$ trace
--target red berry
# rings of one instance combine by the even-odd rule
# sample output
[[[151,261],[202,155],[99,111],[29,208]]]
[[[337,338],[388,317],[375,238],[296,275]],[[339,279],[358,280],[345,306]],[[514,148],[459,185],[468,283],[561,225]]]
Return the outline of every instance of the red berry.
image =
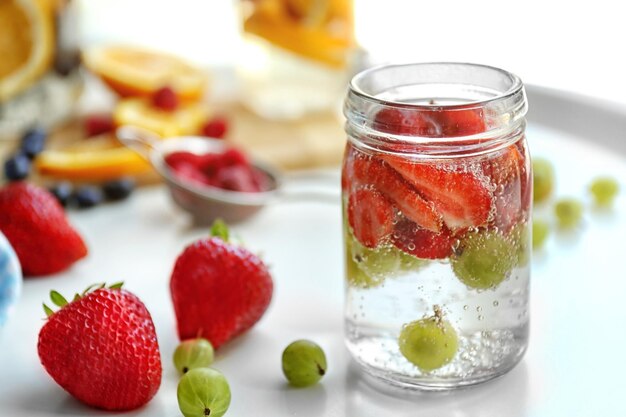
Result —
[[[250,166],[250,162],[246,156],[243,152],[239,150],[234,148],[230,148],[222,154],[222,158],[224,162],[224,165],[228,166],[237,165],[241,165]]]
[[[374,190],[367,188],[363,188],[355,191],[350,194],[348,202],[348,221],[357,240],[364,246],[370,248],[376,248],[390,235],[393,227],[392,221],[394,216],[394,210],[392,204],[380,193]]]
[[[175,91],[170,87],[166,86],[161,88],[154,93],[152,97],[152,104],[156,107],[162,110],[167,111],[172,111],[176,110],[179,104],[179,100],[177,95]]]
[[[201,171],[208,177],[213,178],[226,164],[223,157],[223,154],[217,153],[208,153],[200,156],[199,166]]]
[[[223,189],[228,190],[242,192],[256,192],[261,191],[255,181],[254,175],[249,166],[241,165],[234,165],[232,166],[225,167],[218,171],[216,175],[216,186]]]
[[[411,255],[424,259],[442,259],[446,258],[452,254],[455,239],[449,229],[444,227],[439,233],[420,228],[417,224],[408,219],[404,218],[396,223],[392,236],[392,243],[399,249]]]
[[[199,155],[188,152],[176,152],[166,155],[165,161],[175,175],[184,180],[203,185],[209,185],[232,191],[247,192],[256,192],[269,189],[269,181],[266,175],[252,166],[245,155],[237,149],[231,148],[221,153],[210,153]]]
[[[61,206],[53,195],[46,190],[26,182],[13,182],[0,189],[0,230],[7,238],[15,250],[20,261],[24,275],[29,276],[47,275],[62,271],[70,267],[73,263],[87,255],[87,248],[81,237],[69,223]]]
[[[199,240],[186,248],[177,260],[171,277],[170,288],[178,325],[178,332],[181,340],[199,337],[206,338],[217,348],[249,329],[260,319],[268,307],[271,300],[273,289],[272,279],[266,266],[257,256],[246,249],[227,242],[217,237]]]
[[[84,128],[86,137],[90,137],[106,133],[113,131],[115,127],[113,119],[110,114],[93,114],[86,117],[84,121]]]
[[[212,185],[213,183],[210,178],[205,175],[196,167],[190,164],[179,164],[173,171],[174,173],[181,181],[193,183],[201,186]]]
[[[252,174],[253,180],[256,186],[259,191],[269,191],[272,187],[271,181],[266,173],[258,169],[253,167],[252,170]]]
[[[151,317],[144,305],[136,296],[125,290],[104,288],[96,290],[77,300],[70,303],[51,315],[39,333],[38,352],[42,365],[54,380],[75,398],[92,407],[118,411],[135,409],[147,403],[156,393],[160,385],[162,369],[156,333]]]
[[[178,166],[182,164],[188,165],[192,165],[200,169],[202,165],[202,156],[190,152],[182,151],[177,152],[173,152],[168,154],[164,157],[166,163],[170,168],[174,169]]]
[[[204,124],[201,131],[203,135],[208,137],[220,139],[224,138],[227,132],[229,127],[227,119],[223,117],[218,117],[213,118]]]

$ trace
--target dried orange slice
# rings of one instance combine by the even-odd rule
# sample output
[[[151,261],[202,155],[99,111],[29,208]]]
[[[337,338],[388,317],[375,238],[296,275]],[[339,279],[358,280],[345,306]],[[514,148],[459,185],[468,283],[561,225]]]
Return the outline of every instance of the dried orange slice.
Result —
[[[187,100],[196,100],[202,97],[207,84],[208,77],[206,73],[175,56],[163,53],[130,46],[104,46],[91,49],[84,53],[83,58],[85,65],[105,82],[111,88],[123,97],[134,96],[148,96],[164,86],[169,86],[174,89],[181,98]]]
[[[149,99],[141,98],[130,98],[119,101],[114,110],[113,115],[115,124],[119,126],[126,125],[131,125],[147,129],[155,133],[164,138],[177,136],[197,134],[205,121],[207,120],[209,112],[206,106],[201,103],[181,103],[175,111],[166,111],[153,106]]]
[[[1,0],[0,8],[0,103],[6,101],[30,86],[44,74],[51,64],[54,47],[53,5],[47,0]]]
[[[131,175],[138,175],[150,171],[151,166],[136,153],[120,144],[113,135],[105,135],[85,140],[66,148],[58,150],[46,150],[39,154],[34,162],[39,174],[44,176],[77,181],[104,181]]]

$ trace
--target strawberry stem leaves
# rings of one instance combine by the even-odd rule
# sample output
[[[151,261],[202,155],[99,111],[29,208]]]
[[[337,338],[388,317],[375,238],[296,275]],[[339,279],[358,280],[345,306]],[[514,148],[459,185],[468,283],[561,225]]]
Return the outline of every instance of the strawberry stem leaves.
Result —
[[[90,291],[104,288],[106,284],[104,283],[96,283],[89,286],[85,289],[81,295],[81,297],[84,297]]]
[[[88,287],[84,290],[82,294],[76,293],[72,299],[72,302],[79,300],[90,292],[105,288],[116,290],[121,289],[125,282],[121,281],[113,284],[107,287],[105,283],[99,283],[93,284]],[[50,290],[50,298],[53,304],[61,308],[62,308],[69,304],[69,303],[65,297],[55,290]],[[50,307],[43,303],[43,309],[47,317],[50,317],[55,312]]]
[[[50,290],[50,298],[53,303],[57,306],[59,307],[63,307],[68,304],[68,301],[58,292],[54,290]]]
[[[220,219],[216,219],[211,227],[210,232],[211,237],[217,237],[221,239],[226,242],[230,241],[229,240],[229,231],[228,227],[224,221]]]
[[[47,317],[50,317],[53,313],[54,315],[54,311],[44,303],[42,303],[44,311]]]

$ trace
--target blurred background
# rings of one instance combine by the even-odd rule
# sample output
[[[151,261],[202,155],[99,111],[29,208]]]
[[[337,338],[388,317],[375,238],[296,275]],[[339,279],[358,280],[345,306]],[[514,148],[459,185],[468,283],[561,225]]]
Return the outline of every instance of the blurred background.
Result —
[[[535,1],[506,5],[496,0],[417,2],[402,0],[371,1],[367,0],[0,0],[0,133],[0,138],[17,139],[31,126],[42,125],[52,133],[45,149],[81,151],[80,139],[104,134],[115,125],[132,124],[154,131],[162,136],[193,134],[225,137],[255,156],[285,169],[338,165],[343,147],[341,103],[349,77],[364,67],[387,62],[430,61],[468,61],[501,67],[519,75],[527,85],[543,86],[606,101],[617,107],[626,107],[626,63],[616,45],[626,34],[622,16],[611,2],[603,0],[583,5],[562,1],[541,2]],[[41,177],[89,182],[100,178],[85,170],[78,173],[66,155],[44,155],[34,164]],[[175,110],[156,109],[148,97],[164,87],[171,87],[185,105]],[[91,141],[86,151],[93,152],[115,147],[114,139]],[[94,157],[101,165],[124,164],[103,154]],[[128,166],[112,170],[117,175],[142,171]],[[5,144],[0,153],[11,154]],[[92,119],[94,113],[105,116]]]
[[[507,69],[520,75],[526,83],[548,86],[626,102],[626,62],[619,47],[619,39],[626,38],[623,14],[618,11],[614,2],[602,0],[591,3],[580,3],[558,0],[548,2],[535,0],[506,4],[496,0],[482,0],[470,2],[450,0],[419,2],[407,0],[354,0],[355,30],[356,40],[377,62],[402,61],[460,61],[484,63]],[[239,35],[238,2],[229,0],[213,1],[181,0],[177,1],[125,0],[79,0],[77,4],[81,18],[80,35],[83,46],[109,41],[126,41],[176,52],[203,65],[233,65],[241,57],[242,49]]]

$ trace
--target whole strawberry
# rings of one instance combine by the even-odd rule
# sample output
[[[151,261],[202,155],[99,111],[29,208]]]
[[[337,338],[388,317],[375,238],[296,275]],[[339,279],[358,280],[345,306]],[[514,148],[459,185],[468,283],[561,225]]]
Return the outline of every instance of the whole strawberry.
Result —
[[[78,400],[90,406],[107,410],[131,410],[146,404],[156,393],[160,385],[162,369],[158,343],[152,319],[144,304],[133,294],[120,288],[120,283],[107,288],[101,286],[93,292],[75,296],[73,301],[68,303],[59,293],[51,291],[51,300],[62,308],[55,313],[44,304],[44,308],[49,316],[39,335],[38,352],[42,365],[57,383]]]
[[[81,237],[69,223],[62,208],[53,195],[44,189],[26,182],[12,182],[0,189],[0,229],[9,241],[16,252],[25,276],[35,276],[52,274],[66,269],[78,260],[87,255],[87,248]]]
[[[180,340],[199,337],[207,338],[216,348],[244,332],[254,325],[262,316],[268,307],[271,300],[273,289],[273,282],[268,270],[260,258],[244,248],[228,242],[228,232],[226,226],[218,221],[213,225],[211,238],[201,239],[187,247],[177,259],[170,281],[170,289],[177,320]]]

